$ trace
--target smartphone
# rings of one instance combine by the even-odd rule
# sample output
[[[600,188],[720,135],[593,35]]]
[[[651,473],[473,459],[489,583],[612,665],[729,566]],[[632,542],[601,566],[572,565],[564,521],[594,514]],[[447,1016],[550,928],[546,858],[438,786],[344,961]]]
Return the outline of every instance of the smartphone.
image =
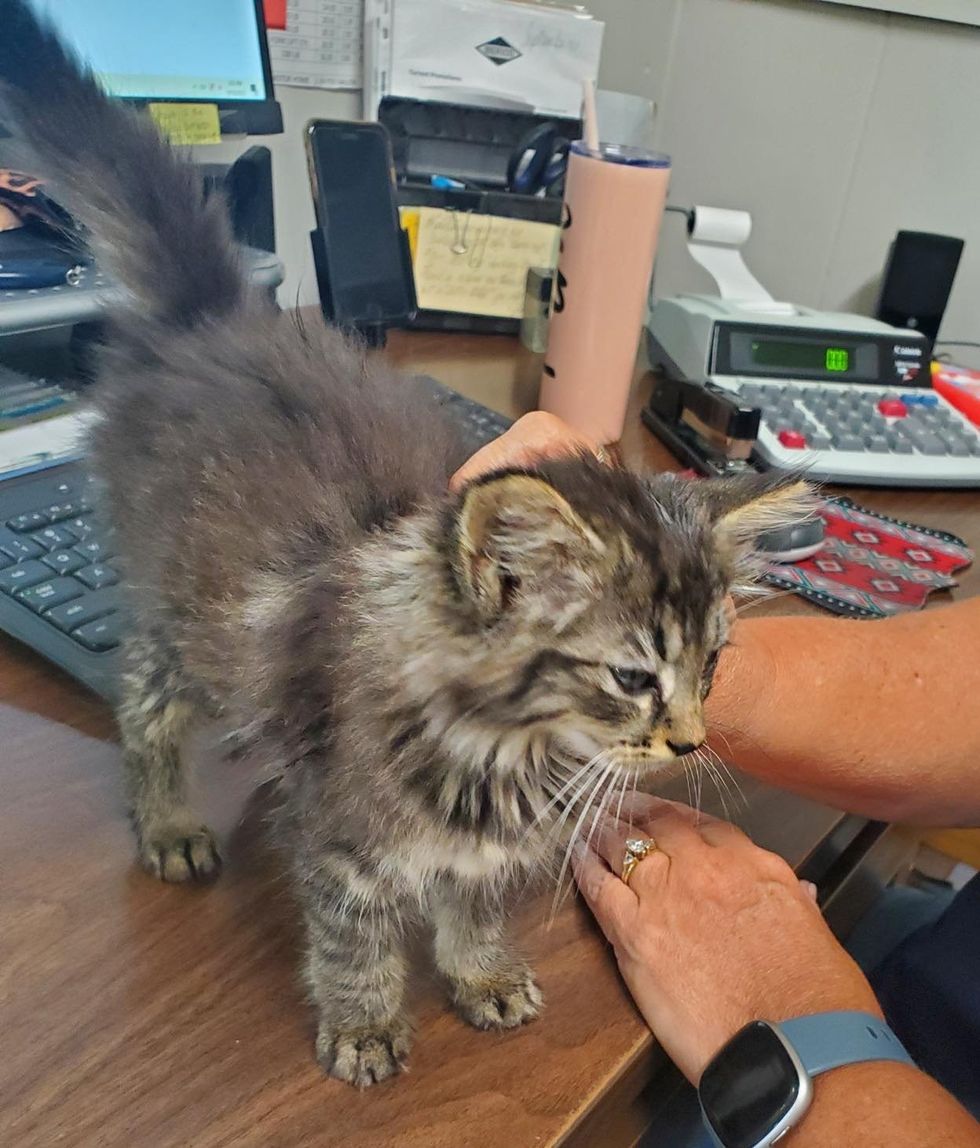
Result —
[[[324,299],[325,311],[333,322],[343,326],[393,325],[411,318],[416,308],[412,269],[398,214],[390,141],[386,129],[381,124],[322,120],[309,123],[306,133],[306,146],[318,231],[313,240],[329,290],[329,307]]]

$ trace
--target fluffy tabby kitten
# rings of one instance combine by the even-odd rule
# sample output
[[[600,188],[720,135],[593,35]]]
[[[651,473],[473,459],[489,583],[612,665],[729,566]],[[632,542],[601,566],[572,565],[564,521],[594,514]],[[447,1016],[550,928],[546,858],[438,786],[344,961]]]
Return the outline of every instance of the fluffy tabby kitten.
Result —
[[[305,973],[318,1015],[317,1057],[328,1073],[363,1086],[396,1073],[408,1053],[410,1030],[403,1004],[403,927],[421,915],[434,926],[435,958],[461,1016],[480,1028],[513,1027],[536,1016],[542,1003],[530,969],[506,946],[503,907],[507,886],[541,863],[555,816],[574,820],[611,787],[669,766],[704,740],[702,702],[728,628],[722,604],[760,527],[800,513],[803,488],[756,481],[721,484],[645,479],[580,458],[489,476],[453,498],[444,492],[462,451],[426,394],[332,330],[303,330],[248,289],[219,202],[203,203],[194,171],[131,112],[105,96],[22,0],[0,0],[0,67],[8,111],[130,297],[114,316],[101,360],[91,452],[117,533],[131,622],[119,723],[139,855],[145,867],[168,882],[211,878],[221,867],[216,841],[189,803],[178,743],[195,713],[220,711],[237,724],[279,773],[295,883],[308,931]]]

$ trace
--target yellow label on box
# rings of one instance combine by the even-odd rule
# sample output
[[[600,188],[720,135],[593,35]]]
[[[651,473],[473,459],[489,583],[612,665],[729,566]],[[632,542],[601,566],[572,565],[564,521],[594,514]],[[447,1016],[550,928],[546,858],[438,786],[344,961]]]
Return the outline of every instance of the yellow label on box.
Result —
[[[220,118],[217,105],[209,103],[149,103],[148,107],[149,113],[159,129],[174,145],[183,146],[198,144],[216,144],[221,142]]]

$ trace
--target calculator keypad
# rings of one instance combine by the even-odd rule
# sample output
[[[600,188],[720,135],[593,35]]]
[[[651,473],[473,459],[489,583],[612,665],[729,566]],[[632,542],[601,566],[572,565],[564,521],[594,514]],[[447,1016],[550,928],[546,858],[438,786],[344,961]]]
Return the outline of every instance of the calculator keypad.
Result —
[[[715,378],[711,380],[738,395],[742,403],[758,407],[763,415],[756,452],[773,466],[804,468],[816,478],[878,482],[888,485],[980,485],[980,432],[963,416],[932,390],[898,392],[875,387],[741,378]]]

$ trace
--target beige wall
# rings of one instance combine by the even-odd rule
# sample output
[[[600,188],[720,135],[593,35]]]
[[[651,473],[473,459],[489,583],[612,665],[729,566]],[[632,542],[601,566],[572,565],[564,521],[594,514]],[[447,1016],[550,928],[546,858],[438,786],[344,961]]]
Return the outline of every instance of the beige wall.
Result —
[[[965,238],[967,246],[943,329],[947,337],[980,339],[980,29],[803,0],[588,0],[591,10],[607,23],[601,86],[648,95],[657,101],[657,142],[674,157],[672,201],[745,208],[754,214],[754,231],[745,251],[748,263],[775,295],[815,306],[869,310],[890,239],[899,228],[941,231]],[[279,245],[289,270],[282,303],[315,301],[316,295],[306,237],[312,217],[301,143],[302,124],[314,115],[357,116],[356,95],[282,89],[287,135],[269,141],[275,154]],[[711,287],[685,252],[681,216],[668,216],[656,276],[657,295]]]

